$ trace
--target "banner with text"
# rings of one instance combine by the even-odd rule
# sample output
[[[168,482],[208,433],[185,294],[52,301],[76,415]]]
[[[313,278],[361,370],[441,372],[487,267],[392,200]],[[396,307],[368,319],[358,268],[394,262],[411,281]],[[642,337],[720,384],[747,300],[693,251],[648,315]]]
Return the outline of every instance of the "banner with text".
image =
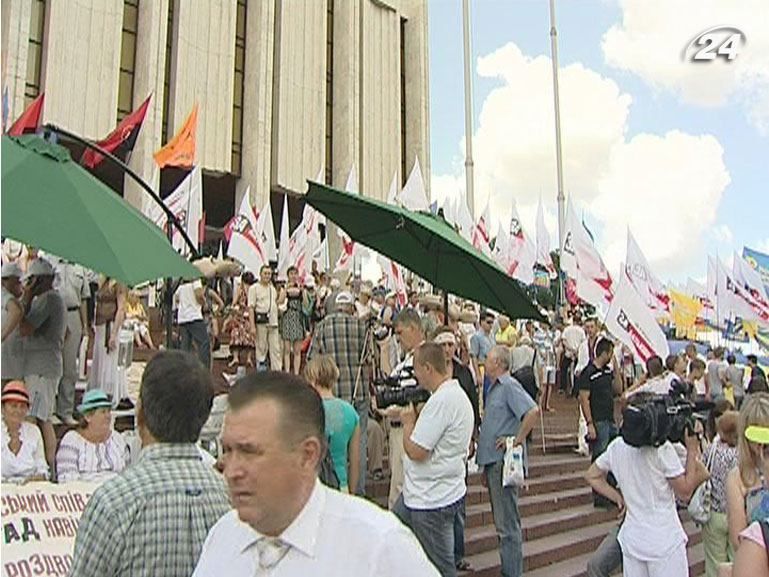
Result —
[[[3,484],[0,501],[3,529],[2,554],[2,576],[7,577],[21,577],[35,575],[66,576],[70,571],[77,527],[87,502],[99,484],[78,482],[62,484],[37,482],[24,485]]]

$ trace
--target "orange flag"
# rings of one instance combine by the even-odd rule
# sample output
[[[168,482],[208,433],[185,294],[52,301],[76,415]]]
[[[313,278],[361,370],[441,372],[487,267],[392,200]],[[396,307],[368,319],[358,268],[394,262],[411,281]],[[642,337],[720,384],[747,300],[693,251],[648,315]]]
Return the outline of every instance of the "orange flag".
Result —
[[[194,165],[196,142],[196,134],[198,107],[196,103],[190,114],[182,127],[176,135],[164,146],[153,155],[160,169],[169,166],[190,168]]]

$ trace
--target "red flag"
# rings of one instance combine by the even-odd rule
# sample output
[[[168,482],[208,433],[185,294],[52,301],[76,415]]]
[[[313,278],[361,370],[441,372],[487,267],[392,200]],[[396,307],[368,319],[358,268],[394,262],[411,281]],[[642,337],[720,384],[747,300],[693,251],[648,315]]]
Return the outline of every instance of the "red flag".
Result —
[[[95,143],[106,151],[114,154],[117,149],[122,146],[127,151],[132,150],[137,138],[149,105],[152,95],[151,93],[140,107],[122,120],[114,130],[104,139]],[[91,169],[95,168],[104,159],[103,155],[91,149],[87,149],[84,153],[81,160],[83,165]]]
[[[20,136],[27,133],[35,133],[40,125],[42,117],[42,113],[44,101],[44,93],[41,93],[27,108],[11,126],[8,130],[7,134],[11,136]]]

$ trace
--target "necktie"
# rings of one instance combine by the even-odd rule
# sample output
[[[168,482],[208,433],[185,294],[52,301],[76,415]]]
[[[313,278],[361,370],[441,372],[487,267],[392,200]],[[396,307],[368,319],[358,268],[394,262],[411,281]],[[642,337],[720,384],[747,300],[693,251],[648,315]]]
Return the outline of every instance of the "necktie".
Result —
[[[289,551],[290,546],[279,538],[262,537],[255,545],[259,554],[259,566],[263,569],[269,569],[278,564]]]

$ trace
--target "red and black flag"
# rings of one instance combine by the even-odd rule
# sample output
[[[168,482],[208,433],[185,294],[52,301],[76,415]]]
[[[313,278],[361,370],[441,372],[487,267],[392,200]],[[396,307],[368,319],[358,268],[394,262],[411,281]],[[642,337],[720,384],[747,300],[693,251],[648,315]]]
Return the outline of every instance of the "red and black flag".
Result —
[[[133,149],[153,94],[150,94],[140,107],[122,120],[115,129],[104,139],[96,143],[101,148],[119,157],[124,157]],[[81,159],[81,163],[85,166],[91,169],[95,168],[104,159],[103,155],[91,149],[87,149],[84,153]]]
[[[10,127],[6,133],[11,136],[19,136],[30,133],[36,133],[40,125],[42,118],[42,113],[44,102],[44,93],[41,93],[26,109]]]

